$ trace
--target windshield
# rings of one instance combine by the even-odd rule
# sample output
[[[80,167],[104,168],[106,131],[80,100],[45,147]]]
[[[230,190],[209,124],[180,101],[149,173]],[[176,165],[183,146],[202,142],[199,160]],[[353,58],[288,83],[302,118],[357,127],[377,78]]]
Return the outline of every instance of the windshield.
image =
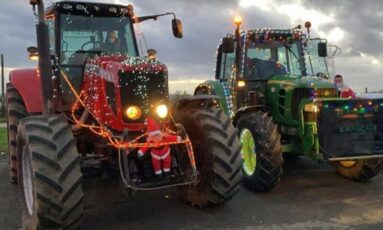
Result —
[[[305,55],[306,61],[307,70],[309,75],[314,75],[328,78],[329,74],[327,64],[325,57],[319,57],[318,52],[318,43],[322,40],[318,39],[310,39],[310,41],[307,47],[307,54]]]
[[[128,17],[99,17],[93,16],[91,17],[79,15],[62,14],[60,22],[61,34],[61,39],[60,62],[64,65],[83,65],[85,62],[88,55],[93,53],[97,54],[106,53],[111,53],[126,54],[130,56],[137,56],[137,54],[131,21]]]
[[[301,76],[302,72],[300,66],[298,47],[296,43],[289,44],[282,42],[265,42],[263,43],[249,43],[246,48],[246,57],[244,65],[245,69],[245,78],[248,80],[268,80],[271,76],[282,75]]]

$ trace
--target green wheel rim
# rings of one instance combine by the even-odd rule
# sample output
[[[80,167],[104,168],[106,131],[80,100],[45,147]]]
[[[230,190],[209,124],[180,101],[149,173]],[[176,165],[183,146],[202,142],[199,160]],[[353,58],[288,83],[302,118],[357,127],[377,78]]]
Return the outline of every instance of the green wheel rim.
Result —
[[[242,145],[241,153],[243,158],[243,169],[246,175],[249,176],[253,175],[255,173],[257,160],[256,157],[256,150],[253,136],[250,130],[245,128],[241,130],[240,137],[240,141]]]

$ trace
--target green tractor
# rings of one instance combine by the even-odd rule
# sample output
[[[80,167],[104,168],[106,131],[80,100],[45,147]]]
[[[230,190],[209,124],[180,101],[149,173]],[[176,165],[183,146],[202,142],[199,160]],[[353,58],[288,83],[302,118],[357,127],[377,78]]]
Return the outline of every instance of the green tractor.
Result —
[[[241,21],[236,21],[237,27],[235,33],[224,37],[218,47],[215,80],[206,81],[198,86],[195,91],[196,95],[219,95],[221,106],[232,119],[239,132],[239,137],[242,144],[244,183],[249,189],[258,192],[268,191],[278,184],[282,175],[283,157],[295,157],[306,155],[315,160],[330,162],[339,174],[348,179],[358,181],[366,181],[375,176],[380,171],[383,160],[383,99],[350,99],[340,98],[337,88],[331,82],[326,62],[327,50],[327,40],[310,38],[310,22],[305,23],[307,34],[299,26],[293,29],[256,29],[244,31],[240,29]]]

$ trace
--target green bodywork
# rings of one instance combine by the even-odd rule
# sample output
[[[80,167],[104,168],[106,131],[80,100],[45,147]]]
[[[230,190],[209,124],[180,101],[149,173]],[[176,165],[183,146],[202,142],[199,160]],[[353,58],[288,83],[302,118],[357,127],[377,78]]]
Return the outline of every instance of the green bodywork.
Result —
[[[273,77],[267,82],[266,93],[266,99],[268,110],[271,113],[274,120],[283,129],[280,133],[290,140],[290,143],[283,145],[284,152],[287,152],[299,155],[308,155],[316,159],[321,159],[319,148],[318,134],[316,122],[308,121],[304,119],[304,105],[314,102],[312,98],[305,98],[301,100],[298,107],[299,115],[298,120],[292,116],[292,107],[291,107],[294,89],[302,88],[315,90],[322,89],[335,89],[334,85],[329,81],[322,78],[314,77],[310,77],[298,78],[285,75],[287,76],[277,76]],[[227,115],[232,117],[236,114],[230,109],[233,103],[230,98],[231,90],[224,87],[226,83],[211,80],[203,83],[198,87],[205,87],[209,88],[209,94],[213,94],[220,97],[220,104]],[[285,90],[284,100],[281,100],[280,90]],[[327,99],[333,100],[337,98],[328,97]]]
[[[290,153],[299,155],[304,154],[316,159],[322,159],[319,145],[317,124],[315,120],[305,119],[305,115],[304,106],[307,104],[314,103],[314,99],[309,96],[301,98],[294,109],[292,105],[295,90],[302,89],[315,92],[322,89],[332,92],[325,97],[335,99],[337,96],[337,90],[330,80],[315,76],[309,76],[314,74],[314,70],[309,74],[302,75],[309,66],[307,58],[307,50],[304,56],[301,43],[297,43],[296,53],[302,55],[298,60],[297,68],[303,73],[299,74],[281,74],[268,77],[267,81],[263,81],[265,101],[263,105],[272,116],[275,123],[277,123],[284,142],[282,142],[284,151]],[[247,99],[239,102],[235,100],[237,91],[235,89],[236,69],[234,68],[229,76],[220,77],[224,68],[220,67],[218,62],[224,63],[224,65],[236,56],[227,57],[226,61],[222,61],[226,54],[222,54],[218,53],[217,62],[216,81],[209,80],[198,86],[195,92],[197,94],[203,93],[216,95],[220,97],[220,104],[226,114],[234,119],[234,124],[241,114],[248,112],[253,112],[260,108],[251,105]],[[294,67],[290,66],[293,60],[287,61],[287,67],[292,73]],[[248,84],[246,72],[241,70],[247,87]],[[314,61],[316,57],[310,60],[311,70]],[[323,69],[327,69],[327,65]],[[249,92],[247,88],[245,92]],[[221,74],[218,70],[221,69]],[[317,95],[316,100],[319,99]],[[240,60],[244,63],[244,60]]]
[[[293,91],[296,89],[310,89],[314,90],[323,89],[334,89],[334,85],[330,82],[322,78],[314,77],[294,78],[283,76],[277,76],[270,79],[267,84],[266,99],[269,108],[274,120],[280,127],[284,127],[287,131],[281,130],[282,135],[289,136],[291,140],[291,143],[283,145],[284,149],[284,152],[309,155],[315,158],[319,158],[319,146],[317,126],[316,122],[304,120],[304,107],[306,104],[313,103],[313,98],[305,98],[301,99],[297,108],[299,112],[299,116],[298,119],[294,118],[292,108],[291,106],[293,98]],[[280,90],[285,90],[285,96],[280,95]],[[284,100],[280,99],[284,96]],[[282,104],[279,102],[285,102]]]

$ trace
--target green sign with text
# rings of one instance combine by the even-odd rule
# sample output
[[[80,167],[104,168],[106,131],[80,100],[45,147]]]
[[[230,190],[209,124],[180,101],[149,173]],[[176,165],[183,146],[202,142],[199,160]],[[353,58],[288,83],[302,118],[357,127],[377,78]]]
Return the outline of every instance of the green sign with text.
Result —
[[[343,126],[339,127],[339,132],[342,134],[353,134],[351,133],[360,134],[371,133],[375,133],[379,130],[378,129],[377,125],[372,124],[368,124],[366,125],[346,126]]]

